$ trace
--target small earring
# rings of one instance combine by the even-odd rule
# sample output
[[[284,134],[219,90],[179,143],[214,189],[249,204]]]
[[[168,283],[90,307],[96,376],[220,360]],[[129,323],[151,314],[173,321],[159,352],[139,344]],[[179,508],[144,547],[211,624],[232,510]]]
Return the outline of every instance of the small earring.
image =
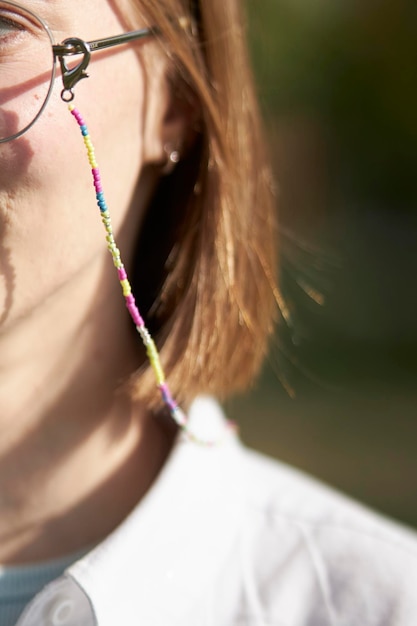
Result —
[[[177,164],[180,160],[180,154],[178,150],[172,150],[169,155],[169,159],[173,164]]]
[[[163,174],[170,174],[174,169],[176,165],[180,162],[181,158],[180,150],[172,144],[168,143],[164,145],[164,150],[167,156],[166,162],[162,169]]]

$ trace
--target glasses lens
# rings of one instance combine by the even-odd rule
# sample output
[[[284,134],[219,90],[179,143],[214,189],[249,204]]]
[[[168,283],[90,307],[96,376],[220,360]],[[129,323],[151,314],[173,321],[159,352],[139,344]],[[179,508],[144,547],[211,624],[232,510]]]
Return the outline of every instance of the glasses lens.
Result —
[[[17,137],[30,127],[40,114],[47,102],[51,89],[54,73],[54,62],[51,44],[52,40],[46,25],[33,13],[12,2],[5,2],[0,0],[0,142]]]

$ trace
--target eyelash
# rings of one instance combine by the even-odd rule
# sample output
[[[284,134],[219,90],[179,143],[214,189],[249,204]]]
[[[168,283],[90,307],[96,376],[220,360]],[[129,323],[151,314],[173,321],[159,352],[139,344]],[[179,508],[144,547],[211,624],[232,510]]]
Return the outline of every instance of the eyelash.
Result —
[[[30,24],[23,24],[23,17],[19,16],[12,16],[8,15],[0,15],[0,49],[13,44],[18,44],[21,38],[31,33]],[[4,49],[4,53],[7,53],[7,49]]]
[[[16,21],[4,16],[0,16],[0,45],[5,42],[11,37],[13,37],[25,31],[24,27]]]

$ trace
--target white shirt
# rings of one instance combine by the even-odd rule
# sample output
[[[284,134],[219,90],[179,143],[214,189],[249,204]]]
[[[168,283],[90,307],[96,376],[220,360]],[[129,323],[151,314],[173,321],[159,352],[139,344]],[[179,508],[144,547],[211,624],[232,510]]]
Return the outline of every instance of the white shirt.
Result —
[[[218,405],[210,398],[199,398],[190,411],[191,426],[225,438],[218,446],[206,448],[180,438],[152,488],[128,517],[107,539],[48,586],[29,604],[17,626],[417,626],[417,545],[414,533],[386,520],[290,468],[244,449],[233,434],[224,435],[224,421]]]

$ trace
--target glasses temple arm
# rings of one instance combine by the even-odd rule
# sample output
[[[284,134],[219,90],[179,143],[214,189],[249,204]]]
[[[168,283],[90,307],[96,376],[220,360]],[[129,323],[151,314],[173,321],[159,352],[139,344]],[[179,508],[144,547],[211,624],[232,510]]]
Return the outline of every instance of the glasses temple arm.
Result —
[[[92,41],[88,42],[91,51],[103,49],[137,40],[148,37],[158,34],[158,30],[155,26],[154,28],[144,28],[140,30],[124,33],[120,35]]]
[[[85,45],[78,44],[75,39],[66,40],[60,44],[55,44],[52,46],[55,59],[58,58],[79,54],[83,54],[86,46],[90,52],[91,52],[108,48],[158,34],[158,29],[155,27],[151,28],[145,28],[115,36],[100,39],[82,43]]]

